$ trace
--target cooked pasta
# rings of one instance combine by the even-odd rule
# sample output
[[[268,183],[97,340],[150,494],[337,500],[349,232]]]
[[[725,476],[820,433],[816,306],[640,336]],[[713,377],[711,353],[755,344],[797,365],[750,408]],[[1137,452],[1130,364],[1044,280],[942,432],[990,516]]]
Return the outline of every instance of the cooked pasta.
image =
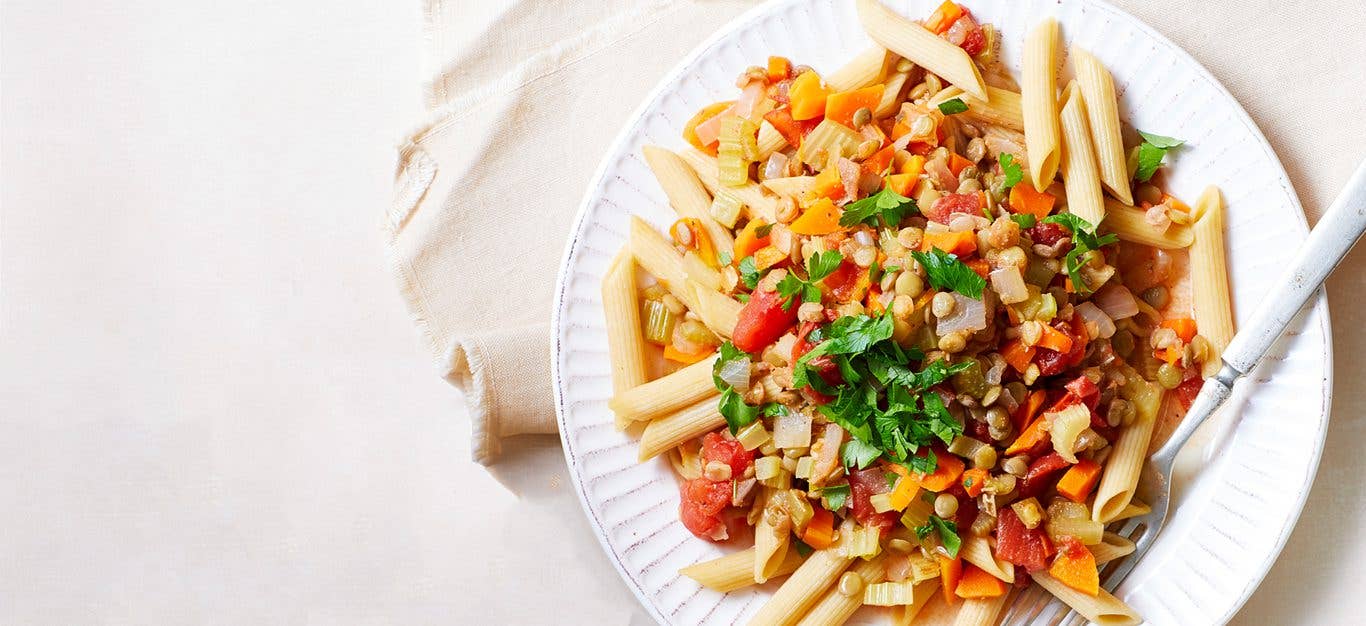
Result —
[[[641,423],[639,455],[643,461],[665,453],[680,482],[679,519],[700,540],[739,542],[741,551],[681,570],[709,589],[725,592],[788,575],[751,624],[840,624],[863,604],[889,607],[896,624],[994,624],[1027,575],[1080,613],[1102,623],[1133,623],[1136,613],[1099,588],[1100,567],[1135,551],[1114,522],[1147,511],[1133,498],[1158,419],[1188,406],[1231,332],[1219,192],[1210,190],[1191,209],[1163,190],[1162,177],[1115,172],[1115,156],[1124,154],[1112,80],[1094,57],[1074,51],[1075,81],[1057,91],[1058,24],[1047,17],[1025,36],[1023,89],[1017,94],[997,52],[1003,35],[952,0],[915,23],[870,0],[858,1],[860,19],[876,45],[828,76],[779,56],[744,71],[738,98],[706,105],[684,128],[682,149],[645,147],[645,156],[678,216],[665,236],[633,217],[627,255],[610,265],[602,288],[616,375],[610,407],[624,424]],[[662,349],[663,375],[646,382],[640,355]],[[1180,140],[1141,135],[1170,147]]]

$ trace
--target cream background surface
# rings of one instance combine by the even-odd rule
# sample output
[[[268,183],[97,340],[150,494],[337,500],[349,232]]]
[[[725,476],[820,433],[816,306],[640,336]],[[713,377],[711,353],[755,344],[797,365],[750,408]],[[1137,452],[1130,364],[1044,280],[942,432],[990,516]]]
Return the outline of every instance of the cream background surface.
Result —
[[[421,88],[450,59],[487,44],[485,25],[518,11],[514,2],[441,3],[460,26],[423,36],[421,8],[407,3],[124,2],[84,5],[12,0],[0,6],[0,500],[0,623],[607,623],[646,621],[597,546],[565,481],[557,440],[523,437],[491,472],[470,462],[468,427],[458,395],[432,371],[385,268],[378,221],[392,194],[393,145],[420,121],[432,91]],[[1312,220],[1366,153],[1362,116],[1366,14],[1354,4],[1220,0],[1192,9],[1181,1],[1119,3],[1192,52],[1247,107],[1284,161]],[[1329,285],[1335,340],[1336,400],[1322,467],[1303,519],[1271,574],[1234,624],[1358,624],[1359,562],[1366,560],[1366,456],[1363,316],[1359,311],[1366,251],[1357,251]],[[619,126],[654,79],[622,82]],[[524,38],[540,45],[583,29],[562,2],[563,27]],[[680,55],[709,32],[676,32]],[[603,3],[592,12],[602,16],[631,2]],[[711,6],[733,14],[744,7],[732,1]]]

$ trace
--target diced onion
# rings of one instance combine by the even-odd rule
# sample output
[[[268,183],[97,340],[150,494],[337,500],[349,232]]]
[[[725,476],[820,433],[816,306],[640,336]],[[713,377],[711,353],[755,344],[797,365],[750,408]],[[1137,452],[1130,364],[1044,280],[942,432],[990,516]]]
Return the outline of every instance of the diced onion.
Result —
[[[1078,538],[1083,544],[1094,545],[1102,542],[1104,537],[1104,525],[1088,518],[1065,518],[1055,519],[1050,517],[1045,526],[1046,531],[1055,542],[1064,536],[1072,536]]]
[[[789,159],[785,153],[781,152],[774,152],[768,158],[763,169],[763,178],[765,180],[785,177]]]
[[[953,214],[948,224],[950,232],[963,232],[975,230],[977,224],[972,215],[960,213]]]
[[[973,299],[956,292],[949,293],[956,301],[952,314],[945,318],[939,319],[936,329],[936,333],[941,336],[961,331],[977,331],[986,328],[989,321],[985,301]]]
[[[1123,285],[1113,284],[1108,284],[1096,292],[1092,301],[1113,320],[1125,319],[1137,315],[1139,311],[1137,300],[1129,289]]]
[[[995,290],[1004,304],[1012,304],[1022,302],[1028,299],[1030,294],[1018,268],[1012,265],[999,268],[989,274],[993,289]]]
[[[790,410],[785,414],[776,418],[774,423],[773,440],[775,445],[780,448],[802,448],[811,446],[811,430],[812,416],[808,413]]]
[[[911,578],[914,583],[918,583],[935,578],[940,576],[941,570],[936,560],[924,557],[923,555],[912,555],[910,564],[911,570]]]
[[[750,388],[750,376],[751,364],[748,357],[744,357],[723,362],[717,374],[722,380],[742,394]]]
[[[747,479],[733,481],[732,505],[738,507],[743,506],[753,492],[758,480],[751,478]]]
[[[1076,305],[1075,312],[1081,315],[1089,333],[1094,337],[1108,338],[1114,335],[1116,328],[1112,318],[1090,301]]]
[[[871,234],[865,230],[860,230],[855,232],[853,237],[855,241],[864,246],[871,246],[875,243]]]
[[[794,474],[796,478],[802,479],[806,479],[810,477],[814,461],[813,457],[809,456],[803,456],[798,459]]]
[[[743,90],[740,98],[734,106],[735,114],[747,118],[753,118],[756,107],[763,99],[766,91],[766,84],[762,81],[750,81]]]
[[[881,494],[876,494],[870,497],[870,503],[877,513],[884,513],[895,508],[892,502],[892,493],[883,493]]]
[[[1027,528],[1032,529],[1037,528],[1043,521],[1043,510],[1036,498],[1031,497],[1027,499],[1013,503],[1011,507],[1021,521]]]

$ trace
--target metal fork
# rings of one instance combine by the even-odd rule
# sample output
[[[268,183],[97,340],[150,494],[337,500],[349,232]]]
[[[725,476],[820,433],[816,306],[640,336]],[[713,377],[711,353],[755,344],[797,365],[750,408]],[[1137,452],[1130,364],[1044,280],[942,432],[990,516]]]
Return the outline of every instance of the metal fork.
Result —
[[[1214,377],[1206,380],[1184,419],[1165,444],[1149,458],[1139,480],[1135,497],[1151,506],[1150,513],[1125,520],[1116,533],[1135,542],[1136,546],[1132,554],[1107,566],[1107,571],[1102,571],[1102,586],[1109,591],[1116,589],[1154,544],[1168,516],[1171,491],[1170,480],[1175,459],[1182,448],[1198,428],[1231,397],[1233,386],[1259,363],[1296,315],[1310,299],[1366,230],[1366,162],[1363,162],[1310,234],[1276,287],[1263,295],[1259,306],[1222,355],[1222,367]],[[1038,586],[1032,586],[1013,601],[1001,624],[1012,626],[1054,626],[1085,621]]]

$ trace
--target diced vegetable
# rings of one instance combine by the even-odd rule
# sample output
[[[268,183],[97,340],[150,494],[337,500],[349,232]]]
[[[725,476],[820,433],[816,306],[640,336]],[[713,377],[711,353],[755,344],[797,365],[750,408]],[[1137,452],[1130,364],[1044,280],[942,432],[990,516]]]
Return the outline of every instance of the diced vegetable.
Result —
[[[962,575],[953,592],[957,597],[967,599],[977,599],[998,597],[1005,594],[1008,589],[1007,584],[984,570],[972,564],[968,564],[963,567]]]
[[[853,155],[863,140],[859,134],[840,124],[829,120],[824,120],[806,135],[797,154],[800,161],[818,169],[824,169],[831,163],[831,159]]]
[[[667,305],[658,300],[645,300],[642,305],[643,335],[648,342],[663,346],[670,344],[677,318]]]
[[[751,120],[736,116],[724,119],[721,124],[718,153],[718,180],[723,184],[729,186],[740,186],[749,181],[749,167],[758,157],[757,138],[758,126]]]
[[[905,510],[918,494],[920,490],[920,481],[912,476],[906,475],[900,477],[897,481],[889,498],[891,509],[899,512]]]
[[[909,580],[898,582],[886,582],[869,585],[864,588],[863,604],[873,606],[903,606],[913,604],[915,600],[914,581]]]
[[[745,206],[739,199],[729,193],[721,192],[714,197],[710,209],[710,216],[719,223],[733,229]]]
[[[811,431],[812,417],[809,412],[789,410],[785,414],[778,416],[774,421],[773,441],[778,448],[803,448],[811,446]]]
[[[924,526],[928,523],[929,517],[934,511],[932,503],[921,497],[917,497],[912,499],[904,510],[900,520],[903,525],[912,529]]]
[[[1044,513],[1042,508],[1036,498],[1030,497],[1011,504],[1011,508],[1019,518],[1026,528],[1031,530],[1037,529],[1042,522]]]
[[[1078,402],[1048,416],[1051,421],[1050,430],[1051,441],[1055,451],[1069,464],[1076,463],[1078,459],[1075,454],[1076,443],[1080,434],[1090,426],[1091,420],[1090,410],[1084,405]]]
[[[663,357],[666,359],[685,364],[690,364],[699,362],[705,359],[715,352],[715,346],[710,346],[704,347],[696,351],[686,352],[679,350],[672,342],[664,346]]]
[[[886,186],[898,194],[903,196],[907,196],[911,193],[917,181],[915,175],[907,174],[896,174],[885,177]]]
[[[817,550],[828,548],[833,544],[834,534],[834,517],[832,512],[822,508],[814,508],[813,516],[802,535],[803,542]]]
[[[769,269],[789,260],[789,256],[771,245],[762,248],[754,253],[755,264],[756,270],[761,271]]]
[[[1099,578],[1097,564],[1094,556],[1077,538],[1067,537],[1061,542],[1059,551],[1049,569],[1049,574],[1059,581],[1076,590],[1092,596],[1099,594]]]
[[[769,236],[764,221],[757,219],[751,219],[737,236],[735,240],[733,263],[738,264],[744,258],[752,255],[758,250],[769,245]],[[758,235],[761,228],[765,230],[762,236]]]
[[[732,339],[734,345],[745,352],[756,353],[780,337],[795,324],[798,307],[792,305],[785,310],[782,305],[784,298],[775,291],[761,291],[754,292],[749,301],[741,310]]]
[[[867,560],[877,555],[881,550],[880,541],[881,531],[878,526],[867,526],[858,524],[843,544],[844,555],[848,557],[861,557]]]
[[[1197,329],[1195,320],[1188,318],[1174,318],[1161,321],[1161,327],[1173,330],[1183,342],[1189,342],[1194,338],[1197,333]]]
[[[932,492],[941,492],[958,483],[965,469],[965,465],[963,461],[953,454],[937,454],[937,464],[934,472],[924,477],[921,481],[921,487]]]
[[[921,240],[920,250],[925,251],[936,248],[948,253],[963,257],[976,251],[977,247],[976,235],[972,230],[955,232],[925,232]]]
[[[842,230],[839,221],[842,212],[827,198],[821,198],[810,207],[799,217],[791,223],[789,228],[793,233],[803,235],[826,235]]]
[[[941,34],[946,31],[963,16],[964,12],[962,7],[950,0],[945,0],[925,22],[925,28],[936,34]]]
[[[781,106],[770,111],[764,115],[764,119],[777,130],[790,145],[798,148],[804,143],[804,139],[822,120],[818,118],[800,121],[794,120],[791,115],[791,109],[787,106]]]
[[[775,83],[787,79],[791,70],[791,63],[787,58],[779,56],[769,56],[767,64],[767,76],[770,82]]]
[[[1028,497],[1035,496],[1042,492],[1048,484],[1049,479],[1055,474],[1069,467],[1069,463],[1056,451],[1036,459],[1031,463],[1025,476],[1020,482],[1018,489],[1021,497]]]
[[[699,150],[708,151],[714,151],[719,129],[719,115],[734,105],[734,101],[712,103],[698,111],[686,124],[683,131],[683,138]],[[702,141],[697,132],[699,125],[710,122],[710,130],[706,141]]]
[[[814,70],[803,73],[793,80],[788,92],[792,118],[798,121],[816,118],[824,114],[829,91],[822,83],[820,76]]]
[[[758,449],[766,443],[771,440],[771,436],[760,420],[755,422],[743,428],[736,435],[736,439],[746,451],[752,451]],[[765,457],[765,459],[775,458],[775,457]]]
[[[1029,214],[1041,221],[1051,213],[1056,199],[1050,194],[1035,190],[1029,182],[1023,181],[1011,188],[1009,199],[1009,204],[1012,211],[1019,214]]]
[[[1058,481],[1057,486],[1058,493],[1071,500],[1078,503],[1085,502],[1091,491],[1095,486],[1100,476],[1102,467],[1099,463],[1089,459],[1082,459],[1065,473]]]
[[[965,168],[973,164],[968,159],[956,153],[950,153],[948,165],[949,169],[955,177],[958,177]]]
[[[879,175],[890,167],[896,150],[894,145],[887,145],[860,163],[860,168],[864,173],[872,175]]]
[[[1011,340],[1001,349],[1001,353],[1009,365],[1018,372],[1022,373],[1027,369],[1035,354],[1035,348],[1026,346],[1019,339]]]
[[[922,155],[911,155],[900,168],[899,173],[904,174],[910,174],[913,181],[918,178],[923,171],[926,161],[926,157]]]
[[[878,84],[872,86],[828,95],[824,109],[825,119],[852,128],[856,126],[853,121],[855,112],[861,108],[866,108],[871,112],[877,108],[881,100],[885,85]]]
[[[816,196],[822,197],[833,201],[841,199],[845,195],[846,190],[838,169],[832,167],[824,170],[815,177],[814,184],[812,191]]]
[[[986,482],[989,476],[988,470],[981,468],[976,468],[965,471],[961,478],[961,483],[967,495],[974,498],[981,495]]]
[[[1048,558],[1055,551],[1044,529],[1030,529],[1026,527],[1012,508],[1007,507],[1000,510],[997,520],[997,557],[1023,567],[1032,572],[1043,569],[1048,566]]]
[[[1043,334],[1035,346],[1050,349],[1064,354],[1070,352],[1072,348],[1072,338],[1053,327],[1045,324],[1043,327]]]
[[[963,574],[963,565],[961,557],[949,558],[942,555],[938,555],[943,596],[947,603],[951,604],[956,601],[956,590]]]

